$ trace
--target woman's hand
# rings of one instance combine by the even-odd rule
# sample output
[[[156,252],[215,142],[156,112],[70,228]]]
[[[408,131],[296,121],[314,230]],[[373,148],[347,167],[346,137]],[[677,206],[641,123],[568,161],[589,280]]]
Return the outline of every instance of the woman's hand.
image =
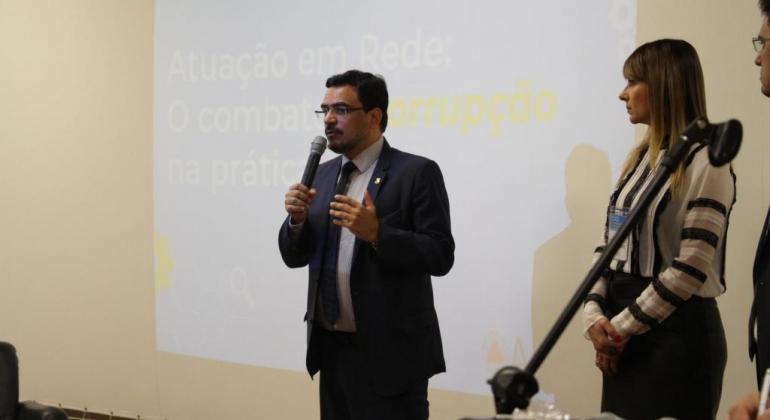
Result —
[[[589,328],[588,333],[596,351],[595,364],[602,372],[608,375],[613,375],[617,373],[619,360],[627,342],[627,338],[624,337],[616,331],[607,318],[601,318]]]

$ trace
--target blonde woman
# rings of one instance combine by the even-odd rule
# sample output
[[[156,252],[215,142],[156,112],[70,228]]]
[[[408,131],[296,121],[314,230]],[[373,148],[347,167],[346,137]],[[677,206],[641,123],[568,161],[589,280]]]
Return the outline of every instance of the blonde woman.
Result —
[[[726,360],[726,346],[723,327],[715,298],[725,292],[724,269],[725,240],[730,212],[735,198],[735,178],[729,165],[718,168],[710,164],[706,147],[695,143],[612,260],[608,269],[587,297],[584,309],[585,330],[596,351],[595,365],[603,372],[602,409],[630,419],[655,419],[666,416],[682,419],[714,419],[720,401],[722,378]],[[604,233],[595,255],[596,259],[651,180],[668,148],[675,144],[682,129],[696,117],[706,117],[705,92],[702,72],[697,52],[689,43],[679,40],[664,39],[640,45],[626,60],[623,71],[627,84],[618,96],[626,105],[630,123],[648,125],[644,139],[630,151],[609,202]]]

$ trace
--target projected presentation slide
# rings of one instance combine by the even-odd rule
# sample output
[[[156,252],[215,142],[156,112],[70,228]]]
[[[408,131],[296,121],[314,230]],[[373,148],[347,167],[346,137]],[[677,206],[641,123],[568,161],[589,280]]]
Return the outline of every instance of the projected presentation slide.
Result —
[[[430,381],[433,388],[488,394],[487,378],[505,364],[525,365],[532,353],[533,256],[536,250],[571,224],[566,198],[565,168],[570,155],[580,147],[596,151],[614,175],[634,140],[634,131],[618,94],[624,85],[622,63],[635,46],[636,1],[630,0],[599,0],[588,2],[526,0],[457,2],[391,0],[384,2],[231,0],[203,1],[156,0],[154,78],[154,214],[157,344],[160,351],[254,366],[303,371],[305,363],[307,270],[285,268],[277,248],[278,229],[286,216],[282,201],[289,185],[300,180],[313,138],[323,134],[323,123],[314,115],[325,93],[325,78],[352,68],[383,75],[390,91],[389,124],[384,135],[391,146],[435,160],[443,171],[450,201],[453,234],[456,242],[455,265],[448,275],[432,280],[448,370]],[[574,291],[586,272],[575,272],[572,278],[551,279]],[[593,246],[582,250],[586,262],[592,259]],[[336,156],[327,149],[322,161]],[[601,224],[592,239],[601,237]],[[558,257],[545,263],[559,265]]]

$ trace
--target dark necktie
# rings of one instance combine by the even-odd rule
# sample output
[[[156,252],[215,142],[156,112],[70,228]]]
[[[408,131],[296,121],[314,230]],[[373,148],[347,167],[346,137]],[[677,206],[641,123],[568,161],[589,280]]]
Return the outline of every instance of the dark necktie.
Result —
[[[321,276],[321,284],[322,302],[324,313],[324,318],[329,324],[333,326],[339,316],[339,305],[337,297],[337,268],[338,252],[341,228],[331,222],[330,217],[325,245],[323,266]],[[351,172],[356,169],[355,165],[352,161],[348,161],[342,168],[340,177],[335,189],[335,194],[345,194],[349,186]]]

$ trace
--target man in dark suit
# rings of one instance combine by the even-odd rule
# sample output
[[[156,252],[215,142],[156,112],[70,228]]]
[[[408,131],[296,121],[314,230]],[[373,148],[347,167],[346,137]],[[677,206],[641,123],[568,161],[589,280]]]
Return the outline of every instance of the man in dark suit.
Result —
[[[285,196],[286,219],[280,229],[279,245],[283,261],[291,268],[309,266],[308,300],[306,314],[308,346],[306,364],[311,376],[320,371],[321,419],[428,419],[427,385],[429,377],[445,370],[441,339],[433,299],[431,276],[445,275],[454,263],[454,242],[450,227],[449,203],[440,169],[434,161],[393,149],[383,137],[387,124],[388,91],[384,79],[369,73],[352,70],[328,78],[319,117],[323,117],[330,150],[341,155],[319,166],[312,188],[297,184],[290,186]]]
[[[770,366],[770,237],[770,210],[769,208],[762,230],[756,252],[753,270],[754,297],[751,309],[749,323],[749,358],[755,359],[758,388],[761,388],[765,372]],[[762,13],[762,22],[758,36],[752,39],[757,55],[754,62],[760,69],[761,93],[770,98],[770,46],[767,41],[770,40],[770,0],[759,0],[759,6]],[[731,407],[729,414],[730,420],[758,419],[763,420],[770,420],[770,409],[757,418],[760,398],[759,393],[753,392],[744,396]]]
[[[751,359],[756,358],[757,381],[760,387],[766,370],[770,365],[770,240],[768,236],[768,223],[770,216],[769,212],[763,227],[756,253],[753,271],[754,295],[751,311],[749,326],[750,332],[749,352]],[[760,69],[761,90],[764,95],[770,97],[770,46],[765,42],[770,40],[770,25],[767,20],[770,15],[770,0],[761,0],[759,4],[763,15],[762,23],[758,36],[753,39],[754,47],[757,52],[755,63]]]

